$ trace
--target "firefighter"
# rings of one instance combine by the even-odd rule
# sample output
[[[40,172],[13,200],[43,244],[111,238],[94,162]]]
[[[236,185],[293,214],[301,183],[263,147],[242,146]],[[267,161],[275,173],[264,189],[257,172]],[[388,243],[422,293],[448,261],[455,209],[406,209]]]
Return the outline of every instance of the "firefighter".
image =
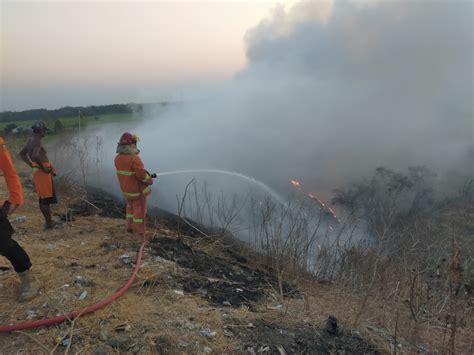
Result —
[[[117,147],[117,155],[115,159],[115,163],[116,171],[122,193],[126,200],[126,225],[127,231],[137,236],[141,235],[145,233],[145,223],[147,207],[146,197],[151,193],[151,187],[153,180],[149,173],[145,170],[144,165],[139,155],[140,151],[137,148],[138,137],[131,133],[125,132],[121,137]]]
[[[51,204],[58,204],[53,181],[53,176],[55,176],[55,171],[51,163],[49,162],[46,151],[42,144],[41,140],[46,136],[49,129],[42,120],[34,123],[32,127],[33,133],[32,137],[30,137],[25,146],[20,153],[21,158],[26,164],[32,168],[33,174],[33,178],[37,194],[39,198],[39,207],[45,219],[45,228],[48,229],[60,227],[60,223],[54,223],[52,219]]]
[[[22,206],[24,202],[22,184],[13,164],[10,154],[6,147],[4,139],[0,137],[0,170],[3,174],[7,185],[8,193],[8,199],[4,202],[0,200],[0,254],[5,257],[10,261],[21,280],[20,292],[18,300],[21,302],[29,300],[37,295],[38,290],[32,278],[30,269],[32,265],[29,256],[25,251],[12,237],[14,231],[7,217],[14,212],[18,206]]]

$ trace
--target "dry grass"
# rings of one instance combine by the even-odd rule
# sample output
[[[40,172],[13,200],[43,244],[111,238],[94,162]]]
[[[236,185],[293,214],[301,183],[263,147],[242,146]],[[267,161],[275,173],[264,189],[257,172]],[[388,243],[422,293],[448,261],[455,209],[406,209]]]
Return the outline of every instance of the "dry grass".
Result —
[[[28,311],[35,311],[34,319],[50,317],[84,307],[97,302],[114,292],[125,283],[132,271],[131,267],[124,265],[120,259],[120,255],[127,254],[134,259],[136,244],[124,229],[124,223],[120,220],[93,216],[66,223],[63,229],[43,231],[43,219],[37,207],[35,194],[26,188],[26,203],[13,217],[23,215],[27,217],[26,222],[15,224],[15,239],[26,249],[32,261],[34,273],[41,287],[41,294],[31,301],[21,304],[16,301],[20,281],[12,271],[0,274],[1,293],[0,314],[0,325],[28,321]],[[223,324],[222,313],[228,309],[215,309],[199,297],[190,295],[181,296],[171,289],[162,287],[142,287],[144,280],[157,282],[182,272],[176,264],[162,259],[157,262],[146,248],[142,268],[132,288],[126,295],[107,307],[92,314],[81,317],[74,323],[74,334],[81,336],[81,343],[87,346],[76,347],[73,340],[71,350],[90,353],[101,344],[99,334],[105,330],[108,334],[108,340],[119,334],[113,330],[119,324],[127,323],[132,327],[126,332],[127,336],[141,338],[140,343],[149,345],[141,350],[152,354],[160,349],[190,351],[180,347],[180,341],[188,344],[189,348],[200,349],[210,345],[215,351],[229,352],[237,346],[232,340],[223,336],[221,331],[213,340],[197,335],[200,328],[221,329]],[[0,334],[0,353],[38,353],[47,349],[64,351],[65,347],[57,344],[69,332],[70,323],[57,326],[9,334]],[[74,283],[77,276],[94,280],[96,287],[82,287]],[[54,211],[65,211],[71,196],[60,195],[60,204],[53,207]],[[107,250],[100,246],[105,243],[118,245],[115,250]],[[191,329],[182,326],[183,322],[190,319],[194,325]],[[87,290],[88,294],[85,300],[78,300],[82,290]],[[6,259],[0,258],[0,266],[10,266]],[[167,230],[161,230],[161,234],[172,234]]]
[[[240,324],[255,323],[260,320],[296,325],[305,324],[317,326],[322,325],[330,314],[336,316],[342,327],[348,331],[359,331],[365,339],[371,339],[381,351],[395,352],[391,346],[395,334],[402,348],[396,348],[398,353],[415,353],[424,347],[432,353],[442,353],[448,346],[452,323],[443,318],[414,322],[407,300],[410,279],[399,285],[378,283],[369,290],[362,290],[357,293],[352,289],[331,285],[323,285],[304,277],[298,283],[304,297],[281,299],[277,289],[252,311],[245,308],[214,307],[200,296],[188,294],[180,295],[170,286],[169,279],[186,272],[173,262],[156,258],[146,247],[142,268],[131,290],[116,302],[92,314],[81,317],[74,323],[74,328],[68,323],[46,328],[0,335],[0,354],[55,352],[93,353],[99,346],[110,353],[132,351],[136,343],[141,353],[202,353],[206,345],[218,353],[234,353],[241,345],[235,337],[226,337],[223,332],[224,325],[236,322]],[[134,258],[136,245],[124,230],[123,221],[95,216],[84,218],[66,224],[64,229],[44,231],[42,217],[38,210],[35,193],[26,189],[26,204],[14,216],[25,215],[28,221],[16,225],[16,239],[28,251],[34,266],[34,272],[42,288],[41,295],[27,303],[19,304],[16,300],[19,283],[13,271],[0,274],[1,289],[0,325],[26,321],[31,310],[36,313],[35,319],[62,314],[97,302],[114,292],[125,283],[132,271],[131,267],[122,263],[119,256],[127,254]],[[474,324],[470,308],[452,302],[445,305],[457,311],[455,354],[468,354],[473,352]],[[197,249],[213,255],[224,255],[222,244],[204,238],[199,240],[183,237]],[[130,339],[127,349],[114,349],[106,343],[124,336]],[[61,190],[60,204],[54,207],[55,211],[65,211],[68,202],[75,197]],[[82,287],[74,282],[78,276],[94,280],[95,287]],[[214,338],[201,337],[198,332],[205,327],[218,332]],[[60,344],[62,339],[69,334],[73,334],[72,342],[68,347]],[[173,231],[159,228],[155,233],[173,237]],[[125,323],[131,328],[124,332],[117,332],[114,328]],[[85,300],[78,300],[83,289],[89,292]],[[282,303],[282,308],[277,310],[267,308]],[[101,246],[105,244],[116,244],[116,249]],[[0,265],[11,266],[1,257]],[[365,299],[365,307],[361,313],[361,306]]]

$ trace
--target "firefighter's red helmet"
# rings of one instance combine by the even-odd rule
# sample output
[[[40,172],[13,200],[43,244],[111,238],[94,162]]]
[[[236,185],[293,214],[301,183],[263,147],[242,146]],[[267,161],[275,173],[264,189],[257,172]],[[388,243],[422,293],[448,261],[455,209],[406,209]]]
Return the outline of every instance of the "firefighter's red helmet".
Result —
[[[129,132],[124,132],[126,133],[123,133],[119,140],[118,144],[123,145],[129,145],[134,143],[138,143],[136,142],[140,140],[139,139],[136,135]]]

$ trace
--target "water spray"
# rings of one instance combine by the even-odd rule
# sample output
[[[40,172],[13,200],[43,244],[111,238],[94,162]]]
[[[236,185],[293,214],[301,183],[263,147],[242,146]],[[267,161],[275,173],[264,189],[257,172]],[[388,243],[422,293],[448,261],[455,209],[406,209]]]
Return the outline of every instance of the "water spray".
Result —
[[[240,173],[219,169],[192,169],[188,170],[181,170],[171,171],[153,174],[154,178],[162,176],[183,174],[204,173],[213,173],[237,177],[256,185],[266,192],[276,201],[283,206],[286,206],[287,204],[282,197],[267,185],[260,181],[253,178]]]

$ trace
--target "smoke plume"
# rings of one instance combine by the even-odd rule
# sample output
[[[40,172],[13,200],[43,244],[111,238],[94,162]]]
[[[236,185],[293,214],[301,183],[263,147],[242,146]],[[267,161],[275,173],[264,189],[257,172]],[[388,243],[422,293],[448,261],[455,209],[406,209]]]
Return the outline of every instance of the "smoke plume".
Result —
[[[236,171],[254,177],[283,193],[292,177],[301,181],[308,191],[325,192],[359,177],[369,175],[378,165],[400,170],[412,165],[425,165],[441,175],[453,173],[464,176],[472,175],[473,151],[473,4],[469,1],[373,1],[361,4],[349,1],[302,2],[289,9],[280,6],[245,35],[248,65],[230,81],[192,93],[178,105],[169,105],[165,111],[161,106],[147,112],[148,121],[134,129],[141,138],[140,147],[145,164],[155,171],[212,168]],[[166,190],[171,182],[164,179],[160,188]],[[110,149],[109,161],[114,158]]]

